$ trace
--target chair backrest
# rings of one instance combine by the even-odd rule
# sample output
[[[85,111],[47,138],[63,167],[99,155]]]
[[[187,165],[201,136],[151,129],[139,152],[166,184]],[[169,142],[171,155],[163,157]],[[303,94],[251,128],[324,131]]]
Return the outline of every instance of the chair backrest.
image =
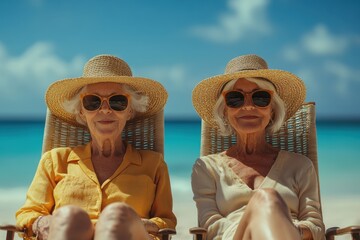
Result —
[[[316,128],[315,109],[315,102],[310,102],[302,105],[295,115],[285,122],[279,131],[271,136],[267,135],[267,141],[277,148],[302,154],[306,156],[312,161],[317,173],[319,183],[317,148]],[[232,145],[236,143],[236,134],[225,137],[220,134],[218,130],[208,125],[206,122],[202,121],[201,138],[201,156],[202,156],[219,152],[224,151]],[[320,187],[319,190],[319,197],[320,195]]]
[[[127,123],[122,133],[123,139],[133,146],[137,149],[152,150],[164,154],[164,116],[163,110],[147,118],[134,121]],[[90,135],[87,129],[70,124],[57,117],[47,110],[47,114],[45,124],[42,153],[57,147],[71,147],[88,143],[90,140]]]

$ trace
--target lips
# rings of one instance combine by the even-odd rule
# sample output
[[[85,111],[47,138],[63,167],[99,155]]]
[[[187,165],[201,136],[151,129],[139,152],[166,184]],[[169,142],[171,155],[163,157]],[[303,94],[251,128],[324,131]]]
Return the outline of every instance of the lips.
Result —
[[[116,121],[110,120],[102,120],[98,121],[98,123],[103,124],[111,124],[115,122]]]
[[[258,119],[260,117],[253,115],[247,115],[245,116],[241,116],[238,118],[242,119],[249,120],[255,119]]]

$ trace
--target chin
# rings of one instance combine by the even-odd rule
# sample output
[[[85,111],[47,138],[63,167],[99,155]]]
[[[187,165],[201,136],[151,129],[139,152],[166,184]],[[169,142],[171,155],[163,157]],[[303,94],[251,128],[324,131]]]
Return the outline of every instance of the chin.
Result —
[[[265,127],[259,124],[252,123],[248,123],[246,124],[238,124],[236,128],[233,128],[239,132],[240,132],[248,134],[252,133],[261,132],[265,130]],[[238,131],[239,130],[241,131]]]
[[[115,135],[119,135],[119,133],[118,129],[114,128],[98,128],[93,131],[91,131],[95,134],[103,136],[110,137],[112,136],[115,137]],[[121,132],[120,133],[121,135]]]

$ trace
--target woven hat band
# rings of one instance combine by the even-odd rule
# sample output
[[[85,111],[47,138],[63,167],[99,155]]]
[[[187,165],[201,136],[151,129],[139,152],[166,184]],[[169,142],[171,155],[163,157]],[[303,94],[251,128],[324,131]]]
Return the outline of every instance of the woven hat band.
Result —
[[[264,59],[260,58],[259,56],[253,55],[247,55],[245,56],[241,56],[230,60],[226,66],[225,70],[225,74],[229,74],[246,70],[251,70],[268,69],[268,66]]]
[[[96,77],[117,76],[132,76],[132,73],[130,68],[126,62],[121,59],[117,58],[113,56],[105,55],[101,55],[103,56],[99,56],[95,57],[87,62],[87,63],[84,67],[83,73],[83,77]]]

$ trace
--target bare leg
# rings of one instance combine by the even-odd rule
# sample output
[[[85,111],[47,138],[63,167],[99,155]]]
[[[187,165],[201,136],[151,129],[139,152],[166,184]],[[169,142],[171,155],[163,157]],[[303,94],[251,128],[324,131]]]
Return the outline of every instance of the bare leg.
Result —
[[[297,229],[293,223],[288,209],[286,204],[278,193],[272,189],[259,189],[252,197],[240,222],[234,237],[235,240],[252,239],[285,240],[291,239],[293,240],[300,239],[300,235]]]
[[[55,211],[52,217],[48,239],[55,240],[91,240],[93,235],[93,226],[91,222],[87,213],[82,209],[78,207],[69,205],[70,206],[65,206],[60,208]]]
[[[95,228],[95,235],[94,239],[121,240],[143,240],[150,239],[149,235],[146,231],[141,219],[132,208],[128,205],[124,203],[113,203],[107,206],[102,212],[98,221]]]

